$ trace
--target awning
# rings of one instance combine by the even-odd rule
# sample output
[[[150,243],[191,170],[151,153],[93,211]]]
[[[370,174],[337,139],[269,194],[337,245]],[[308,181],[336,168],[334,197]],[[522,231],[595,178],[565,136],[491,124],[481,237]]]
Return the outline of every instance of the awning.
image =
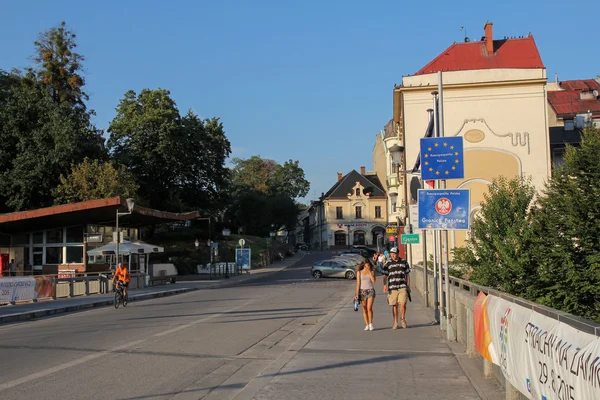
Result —
[[[146,243],[142,241],[136,241],[132,242],[128,241],[122,241],[124,242],[119,244],[119,254],[123,255],[136,254],[143,254],[162,253],[164,252],[164,248]],[[111,255],[116,253],[116,244],[114,241],[103,246],[86,251],[88,256],[96,256]]]

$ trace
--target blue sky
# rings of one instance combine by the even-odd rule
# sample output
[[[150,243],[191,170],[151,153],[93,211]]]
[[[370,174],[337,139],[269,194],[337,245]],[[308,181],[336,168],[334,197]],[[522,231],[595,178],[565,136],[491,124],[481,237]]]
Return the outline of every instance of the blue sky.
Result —
[[[433,1],[427,2],[335,0],[271,1],[264,0],[178,1],[86,1],[61,3],[36,0],[3,4],[0,16],[0,69],[28,66],[37,34],[65,20],[78,37],[78,51],[86,57],[85,69],[91,108],[97,111],[96,126],[106,130],[115,113],[114,109],[126,91],[160,87],[170,90],[182,114],[189,109],[204,117],[220,116],[233,147],[233,156],[245,158],[258,155],[281,162],[290,159],[299,160],[312,187],[306,200],[313,199],[335,183],[337,171],[346,173],[363,165],[372,170],[372,152],[376,135],[392,116],[392,91],[394,83],[401,83],[402,76],[414,73],[451,44],[464,38],[463,25],[472,40],[482,37],[485,20],[494,22],[494,37],[534,35],[550,80],[558,72],[560,80],[592,78],[600,73],[600,53],[596,51],[597,27],[586,15],[597,8],[595,1],[560,2],[531,0],[493,2],[471,1]]]

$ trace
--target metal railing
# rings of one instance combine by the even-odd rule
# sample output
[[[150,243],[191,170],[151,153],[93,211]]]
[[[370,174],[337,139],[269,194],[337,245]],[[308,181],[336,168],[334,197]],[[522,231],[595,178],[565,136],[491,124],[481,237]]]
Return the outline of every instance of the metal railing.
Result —
[[[507,397],[517,399],[524,398],[504,377],[499,368],[480,356],[476,349],[475,340],[474,311],[476,298],[480,292],[493,295],[541,314],[566,324],[580,331],[600,337],[600,324],[577,316],[532,302],[500,291],[496,289],[483,286],[458,278],[449,276],[449,303],[447,308],[449,324],[444,323],[444,318],[440,317],[440,328],[446,332],[448,340],[456,341],[465,345],[468,357],[481,359],[482,363],[483,375],[487,378],[494,377],[504,384]],[[432,269],[427,271],[427,293],[424,293],[424,272],[422,267],[413,266],[413,273],[411,273],[412,287],[418,290],[422,295],[427,297],[427,303],[431,308],[435,309],[439,306],[434,303],[434,291],[439,290],[434,285],[434,278]],[[440,311],[445,308],[445,280],[442,275],[442,295],[439,301]]]

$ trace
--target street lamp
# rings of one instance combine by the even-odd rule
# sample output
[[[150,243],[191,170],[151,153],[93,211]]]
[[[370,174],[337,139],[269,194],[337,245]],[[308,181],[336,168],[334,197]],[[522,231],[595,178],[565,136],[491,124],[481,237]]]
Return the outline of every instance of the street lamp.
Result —
[[[230,235],[230,229],[226,228],[225,227],[222,231],[222,235],[224,236],[226,243],[226,248],[225,257],[226,265],[225,278],[229,278],[228,259],[228,239]]]
[[[388,150],[392,159],[392,161],[396,168],[397,186],[399,190],[400,184],[400,169],[402,165],[402,160],[405,150],[404,146],[399,145],[395,144],[388,149]],[[397,223],[397,237],[396,239],[398,244],[397,247],[399,247],[399,242],[398,237],[400,233],[400,218],[396,215]],[[396,209],[398,208],[397,203],[397,199],[395,203],[396,205]],[[406,190],[406,186],[404,183],[403,186]],[[406,209],[404,214],[406,217]]]
[[[115,251],[116,259],[116,263],[115,267],[117,268],[119,263],[119,246],[120,242],[119,221],[119,216],[130,215],[132,214],[135,204],[135,200],[132,198],[128,198],[126,201],[128,212],[122,212],[120,213],[117,207],[116,214],[116,244]]]

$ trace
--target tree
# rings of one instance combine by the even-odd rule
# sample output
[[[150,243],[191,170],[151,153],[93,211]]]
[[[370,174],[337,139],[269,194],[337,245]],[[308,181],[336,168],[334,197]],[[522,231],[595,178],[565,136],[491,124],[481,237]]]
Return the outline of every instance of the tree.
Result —
[[[76,164],[88,157],[93,159],[105,157],[103,134],[90,123],[90,114],[79,108],[67,103],[56,103],[44,85],[36,80],[32,73],[21,75],[12,73],[4,76],[0,112],[0,192],[5,199],[5,210],[21,210],[48,206],[53,203],[52,190],[58,185],[60,175],[68,173],[72,164]]]
[[[579,149],[567,145],[564,165],[554,170],[552,178],[547,185],[534,211],[533,226],[535,241],[535,261],[537,265],[541,290],[537,302],[600,322],[600,208],[597,203],[600,196],[600,130],[589,128],[583,132],[581,145]]]
[[[34,60],[37,66],[37,79],[48,88],[52,99],[58,103],[66,102],[86,109],[84,101],[89,99],[83,88],[85,82],[83,77],[80,73],[84,57],[76,52],[76,35],[68,29],[64,20],[60,25],[43,32],[35,43],[36,54]]]
[[[308,193],[310,186],[309,182],[305,178],[304,171],[299,165],[299,161],[286,161],[283,166],[272,160],[268,159],[264,159],[259,156],[253,156],[247,159],[234,158],[232,173],[233,178],[232,183],[235,188],[246,191],[251,190],[271,196],[283,195],[293,199],[304,196]]]
[[[511,294],[531,298],[535,296],[536,267],[531,263],[531,243],[533,235],[528,217],[528,212],[536,191],[529,181],[518,177],[511,179],[500,177],[493,181],[484,197],[479,213],[472,222],[470,238],[467,240],[466,247],[455,249],[453,264],[471,269],[470,279],[475,283],[496,288]]]
[[[135,181],[135,179],[122,165],[118,165],[108,162],[103,162],[86,158],[82,163],[73,166],[70,174],[66,176],[61,174],[59,186],[53,190],[55,204],[64,204],[76,202],[120,196],[124,198],[134,197],[139,187]]]
[[[310,183],[305,178],[304,171],[299,165],[299,161],[294,161],[290,160],[285,162],[283,166],[278,166],[275,175],[275,185],[277,185],[277,192],[281,193],[293,199],[306,196],[308,194],[310,187]]]
[[[139,195],[154,208],[182,211],[197,207],[206,210],[216,209],[228,182],[228,172],[224,164],[231,150],[222,125],[217,118],[201,120],[191,112],[182,118],[175,102],[171,99],[169,91],[162,89],[155,90],[145,89],[138,94],[129,90],[117,108],[117,115],[111,123],[109,129],[110,135],[108,144],[112,157],[131,172],[140,186]]]

